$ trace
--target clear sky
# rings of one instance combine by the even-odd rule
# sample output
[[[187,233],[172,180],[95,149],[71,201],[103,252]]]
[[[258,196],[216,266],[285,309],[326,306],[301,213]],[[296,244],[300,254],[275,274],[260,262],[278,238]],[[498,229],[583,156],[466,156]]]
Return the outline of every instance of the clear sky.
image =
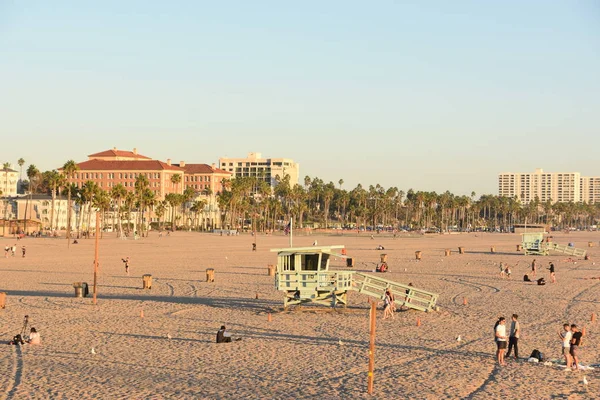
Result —
[[[301,175],[319,176],[326,181],[344,179],[346,189],[358,183],[458,193],[496,193],[498,172],[525,172],[540,167],[548,171],[575,171],[587,176],[600,176],[600,1],[390,1],[313,0],[294,1],[36,1],[0,0],[0,162],[13,162],[22,157],[42,170],[57,168],[67,160],[84,161],[88,154],[112,148],[133,149],[153,158],[210,164],[222,156],[241,157],[254,150],[266,156],[292,158],[301,165]]]

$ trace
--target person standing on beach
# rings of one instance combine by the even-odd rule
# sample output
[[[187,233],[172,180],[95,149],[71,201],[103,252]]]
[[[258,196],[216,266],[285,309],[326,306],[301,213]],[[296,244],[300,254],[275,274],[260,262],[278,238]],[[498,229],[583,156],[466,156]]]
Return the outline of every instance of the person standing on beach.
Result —
[[[512,321],[510,331],[508,348],[507,352],[506,357],[510,357],[511,352],[514,346],[515,361],[516,359],[518,362],[518,341],[520,334],[520,325],[518,321],[518,315],[513,313],[512,317]]]
[[[10,251],[10,247],[9,246],[5,246],[5,258],[9,258],[8,257]]]
[[[572,362],[570,353],[570,349],[572,337],[571,329],[569,324],[563,324],[563,332],[557,332],[562,342],[562,354],[564,355],[567,368],[571,368]]]
[[[536,260],[534,259],[532,262],[531,266],[532,270],[532,276],[534,277],[536,276],[537,264]]]
[[[505,324],[506,322],[504,317],[500,317],[496,323],[495,328],[495,338],[497,346],[497,350],[496,354],[499,366],[505,366],[504,354],[506,350],[507,346],[506,326]]]
[[[555,268],[553,263],[551,262],[549,262],[549,268],[551,281],[552,283],[556,283],[555,272]]]
[[[577,351],[581,344],[581,340],[583,336],[583,333],[579,332],[579,328],[575,324],[571,324],[571,332],[574,334],[571,338],[571,348],[569,352],[573,360],[573,369],[579,369],[579,359],[577,356]]]
[[[505,274],[505,267],[503,262],[500,262],[500,269],[499,274],[500,278],[504,278]]]
[[[26,247],[24,246],[22,246],[22,258],[25,258],[26,251]]]
[[[17,247],[16,244],[14,244],[11,249],[12,256],[14,257],[16,254]]]

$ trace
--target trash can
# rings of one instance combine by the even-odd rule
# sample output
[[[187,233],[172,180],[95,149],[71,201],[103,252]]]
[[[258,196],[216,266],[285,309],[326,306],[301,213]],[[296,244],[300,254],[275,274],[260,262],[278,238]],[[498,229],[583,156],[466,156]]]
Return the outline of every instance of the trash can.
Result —
[[[354,267],[354,261],[352,257],[347,257],[346,260],[346,266],[349,267]]]
[[[81,297],[79,298],[87,297],[89,293],[89,291],[88,284],[84,282],[76,282],[72,284],[75,290],[75,297]]]
[[[387,254],[380,254],[380,262],[385,263],[383,262],[387,262]]]
[[[206,281],[209,282],[214,282],[214,270],[213,268],[209,268],[207,269],[206,270]]]
[[[271,264],[269,264],[268,267],[268,276],[275,276],[275,266]],[[213,279],[214,281],[214,276]],[[208,278],[207,279],[208,281]]]
[[[152,283],[152,275],[150,274],[146,274],[144,275],[143,276],[143,289],[151,289]]]

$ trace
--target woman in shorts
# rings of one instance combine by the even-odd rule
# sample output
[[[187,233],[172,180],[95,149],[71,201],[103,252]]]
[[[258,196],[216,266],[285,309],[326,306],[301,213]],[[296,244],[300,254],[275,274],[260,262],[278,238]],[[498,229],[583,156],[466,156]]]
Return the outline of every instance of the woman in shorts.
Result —
[[[504,357],[507,347],[506,322],[505,317],[500,317],[496,323],[495,332],[495,338],[497,346],[497,352],[496,354],[499,365],[504,366],[505,364]]]

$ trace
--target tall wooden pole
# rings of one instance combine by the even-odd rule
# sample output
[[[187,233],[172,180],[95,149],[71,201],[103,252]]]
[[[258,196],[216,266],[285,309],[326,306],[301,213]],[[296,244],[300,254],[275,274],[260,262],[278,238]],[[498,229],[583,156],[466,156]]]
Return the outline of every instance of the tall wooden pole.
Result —
[[[370,301],[371,305],[370,314],[370,334],[369,355],[368,378],[368,393],[373,394],[374,374],[375,343],[376,329],[376,301]]]
[[[95,248],[94,271],[93,294],[93,304],[96,305],[97,303],[97,280],[99,252],[99,247],[100,225],[100,212],[96,212],[96,219],[95,242]]]

